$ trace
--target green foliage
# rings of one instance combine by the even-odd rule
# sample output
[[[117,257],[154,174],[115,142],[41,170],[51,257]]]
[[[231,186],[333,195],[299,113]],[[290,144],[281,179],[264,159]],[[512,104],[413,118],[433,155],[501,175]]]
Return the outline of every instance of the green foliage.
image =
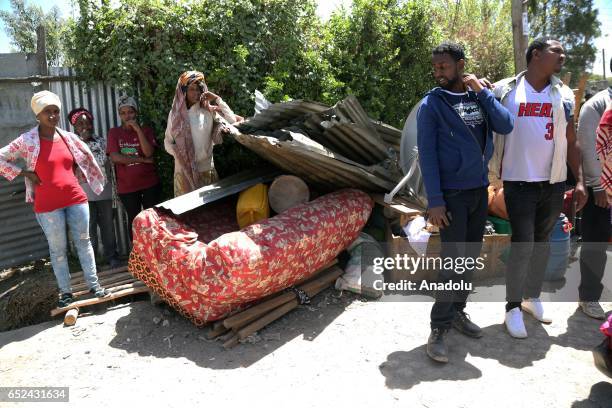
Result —
[[[19,52],[28,53],[36,53],[37,38],[36,31],[37,27],[41,25],[45,27],[46,33],[46,49],[47,59],[49,66],[56,66],[63,62],[64,56],[63,40],[64,30],[64,22],[61,18],[60,10],[56,7],[51,8],[48,13],[44,13],[43,9],[37,5],[26,5],[24,0],[10,0],[12,12],[4,11],[0,11],[0,19],[4,22],[7,35],[11,41],[11,45],[15,47]]]
[[[331,84],[333,91],[329,96],[333,101],[353,93],[359,100],[370,115],[395,126],[400,126],[410,110],[434,84],[430,72],[431,50],[439,39],[434,27],[429,1],[361,0],[355,0],[350,13],[345,10],[340,10],[333,14],[327,26],[323,56],[329,63],[335,78],[335,83]]]
[[[441,22],[441,28],[444,39],[460,43],[465,47],[467,62],[466,71],[473,73],[480,77],[485,77],[495,81],[512,75],[514,71],[514,64],[511,13],[511,0],[436,0],[436,6],[437,21]]]
[[[530,0],[529,3],[532,37],[549,36],[559,40],[566,50],[567,60],[562,75],[566,72],[572,72],[572,85],[576,84],[581,74],[591,68],[596,56],[597,50],[592,41],[601,34],[598,18],[598,10],[593,7],[593,0],[544,0],[540,1]]]

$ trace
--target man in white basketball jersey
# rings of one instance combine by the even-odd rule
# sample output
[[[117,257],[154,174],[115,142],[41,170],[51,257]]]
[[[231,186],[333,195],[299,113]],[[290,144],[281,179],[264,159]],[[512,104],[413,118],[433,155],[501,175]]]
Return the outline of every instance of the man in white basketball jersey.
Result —
[[[506,303],[505,325],[510,335],[516,338],[527,338],[522,311],[526,311],[543,323],[553,322],[544,312],[540,297],[544,275],[550,252],[549,238],[562,209],[568,162],[577,182],[575,193],[578,209],[583,207],[587,198],[582,175],[580,149],[575,135],[573,115],[575,102],[573,92],[554,75],[560,73],[565,61],[565,51],[559,42],[550,38],[535,39],[529,46],[526,54],[527,70],[514,77],[505,79],[495,84],[495,95],[514,117],[514,127],[512,133],[505,135],[494,135],[495,152],[489,166],[491,183],[503,181],[504,195],[512,230],[512,245],[506,271]]]

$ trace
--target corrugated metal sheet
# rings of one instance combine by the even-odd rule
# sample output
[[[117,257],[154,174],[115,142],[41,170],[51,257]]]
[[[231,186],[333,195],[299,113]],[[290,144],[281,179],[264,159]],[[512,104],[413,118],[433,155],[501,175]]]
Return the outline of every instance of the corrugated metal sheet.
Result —
[[[371,192],[386,192],[392,190],[400,180],[402,176],[399,166],[399,147],[401,136],[401,131],[383,123],[374,121],[368,116],[354,96],[350,96],[332,107],[326,109],[324,104],[304,105],[304,101],[295,101],[273,105],[238,128],[241,133],[234,135],[237,141],[284,170],[301,177],[312,184],[329,189],[348,187],[358,188]],[[312,141],[316,142],[314,147]]]
[[[22,176],[10,183],[2,178],[0,184],[0,269],[42,258],[48,256],[48,249],[47,242],[36,220],[31,205],[24,203],[24,184]]]
[[[179,215],[201,206],[240,192],[258,183],[266,183],[270,182],[281,173],[276,169],[264,169],[266,168],[239,173],[223,179],[217,182],[172,199],[157,205],[157,207],[172,211],[175,215]]]
[[[395,187],[395,182],[389,179],[384,169],[376,166],[365,166],[350,160],[332,152],[323,153],[319,150],[314,149],[296,141],[281,141],[273,137],[239,134],[235,136],[237,141],[269,161],[286,171],[301,177],[310,183],[329,189],[348,187],[360,188],[366,191],[385,192]]]
[[[292,101],[274,104],[257,114],[247,122],[248,126],[258,129],[277,129],[282,127],[292,120],[305,114],[320,113],[330,109],[327,105],[317,102],[302,100],[294,100]]]

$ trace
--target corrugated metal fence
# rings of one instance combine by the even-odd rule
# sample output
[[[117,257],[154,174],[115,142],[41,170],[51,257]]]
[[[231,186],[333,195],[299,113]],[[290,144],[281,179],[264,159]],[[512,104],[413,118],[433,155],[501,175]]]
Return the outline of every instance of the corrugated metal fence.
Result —
[[[77,107],[85,107],[93,113],[95,131],[99,136],[106,137],[110,128],[118,126],[120,122],[115,106],[120,93],[113,88],[100,82],[89,86],[78,80],[72,70],[64,68],[50,68],[47,79],[41,79],[42,83],[30,83],[0,78],[0,93],[8,97],[1,108],[18,112],[22,117],[24,112],[32,116],[32,125],[20,124],[20,132],[35,125],[35,120],[29,109],[29,99],[33,93],[42,89],[48,89],[60,96],[62,103],[62,116],[59,127],[66,130],[72,130],[65,114]],[[0,182],[0,269],[21,264],[33,260],[48,256],[48,246],[41,229],[35,219],[31,206],[24,202],[24,180],[20,177],[10,183],[3,179]],[[126,215],[117,198],[115,189],[113,188],[116,238],[119,252],[125,256],[129,251]],[[2,135],[2,147],[19,135],[18,134]],[[15,128],[2,128],[13,133]]]
[[[121,94],[112,87],[101,82],[97,82],[88,86],[83,82],[78,80],[72,69],[57,67],[51,67],[48,74],[52,77],[58,77],[62,79],[49,82],[49,90],[60,96],[62,103],[62,117],[60,123],[60,129],[72,130],[66,114],[76,107],[83,107],[89,110],[94,117],[94,129],[97,135],[106,138],[110,128],[119,126],[120,122],[117,109],[115,109],[117,101]],[[124,255],[129,252],[129,241],[127,227],[127,217],[119,201],[114,186],[113,191],[115,230],[119,252]],[[115,177],[113,170],[112,179],[114,184]]]

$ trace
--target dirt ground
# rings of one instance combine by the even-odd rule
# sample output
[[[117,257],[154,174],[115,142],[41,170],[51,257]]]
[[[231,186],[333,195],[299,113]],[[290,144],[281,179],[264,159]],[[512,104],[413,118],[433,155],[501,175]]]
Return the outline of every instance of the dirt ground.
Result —
[[[529,338],[524,340],[511,339],[503,328],[503,303],[470,303],[467,308],[473,319],[485,329],[483,339],[469,339],[455,332],[449,334],[450,362],[446,365],[435,364],[425,356],[424,346],[428,333],[430,302],[368,302],[354,295],[329,289],[313,299],[312,304],[301,306],[231,350],[224,350],[220,342],[205,339],[205,329],[199,329],[173,312],[152,305],[146,300],[120,305],[79,319],[75,327],[63,327],[60,319],[0,334],[0,386],[70,386],[70,406],[114,407],[133,404],[141,406],[268,406],[315,407],[330,406],[375,407],[575,407],[579,408],[612,407],[612,383],[594,367],[591,350],[603,337],[598,331],[599,323],[576,311],[576,303],[548,303],[555,319],[552,325],[542,325],[526,316]],[[605,310],[612,310],[612,303],[604,303]],[[3,406],[28,406],[24,403]]]

